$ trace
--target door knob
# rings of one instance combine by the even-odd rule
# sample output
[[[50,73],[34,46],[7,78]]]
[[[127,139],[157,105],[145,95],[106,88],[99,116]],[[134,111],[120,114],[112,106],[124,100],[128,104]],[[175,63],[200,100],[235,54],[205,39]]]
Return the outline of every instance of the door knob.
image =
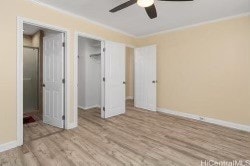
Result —
[[[151,82],[154,83],[154,84],[158,82],[154,80],[154,81]]]
[[[123,84],[126,84],[125,80],[124,82],[123,80]]]
[[[42,84],[43,87],[45,87],[45,84]]]

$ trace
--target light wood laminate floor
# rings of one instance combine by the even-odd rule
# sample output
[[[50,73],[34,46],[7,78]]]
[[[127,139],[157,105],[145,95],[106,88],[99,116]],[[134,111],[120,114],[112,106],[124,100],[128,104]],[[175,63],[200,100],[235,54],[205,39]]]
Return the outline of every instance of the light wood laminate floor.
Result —
[[[128,106],[126,114],[118,116],[105,120],[100,118],[100,110],[94,109],[86,111],[79,110],[79,126],[71,130],[66,130],[28,142],[23,146],[6,152],[0,153],[0,165],[28,165],[32,166],[41,165],[45,166],[66,165],[112,165],[116,166],[123,165],[191,165],[189,166],[201,165],[201,160],[231,161],[234,160],[250,160],[250,133],[240,131],[200,122],[154,112],[145,111]]]
[[[48,125],[44,123],[43,122],[42,117],[42,113],[35,111],[35,112],[24,114],[27,116],[32,116],[36,121],[32,123],[25,124],[23,125],[24,129],[24,143],[27,143],[34,140],[39,139],[43,137],[49,136],[49,135],[57,133],[62,131],[62,129]]]

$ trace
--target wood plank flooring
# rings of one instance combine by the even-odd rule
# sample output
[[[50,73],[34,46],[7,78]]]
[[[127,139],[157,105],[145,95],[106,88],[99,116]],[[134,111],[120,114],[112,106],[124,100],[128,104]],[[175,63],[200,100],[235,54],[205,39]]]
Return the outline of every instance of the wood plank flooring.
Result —
[[[0,165],[34,166],[39,165],[46,166],[63,165],[116,165],[114,166],[124,165],[191,165],[189,166],[201,165],[201,161],[208,160],[224,161],[241,160],[250,160],[250,133],[240,131],[200,122],[159,113],[145,111],[128,106],[126,114],[118,116],[105,120],[100,118],[100,110],[94,109],[86,111],[79,110],[79,126],[72,130],[64,130],[48,136],[28,142],[22,147],[11,150],[6,152],[0,153]]]
[[[25,124],[24,125],[24,142],[26,143],[40,138],[48,136],[52,134],[54,134],[63,130],[56,127],[51,126],[43,123],[42,118],[42,114],[40,112],[36,111],[37,112],[27,113],[26,116],[32,116],[36,121],[36,122]]]

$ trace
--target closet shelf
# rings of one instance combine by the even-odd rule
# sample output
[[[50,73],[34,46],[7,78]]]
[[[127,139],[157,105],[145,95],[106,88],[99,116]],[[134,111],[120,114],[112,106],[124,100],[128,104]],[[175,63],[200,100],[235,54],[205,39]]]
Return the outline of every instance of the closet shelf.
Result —
[[[101,53],[96,53],[98,54],[91,54],[90,57],[96,57],[101,56]]]

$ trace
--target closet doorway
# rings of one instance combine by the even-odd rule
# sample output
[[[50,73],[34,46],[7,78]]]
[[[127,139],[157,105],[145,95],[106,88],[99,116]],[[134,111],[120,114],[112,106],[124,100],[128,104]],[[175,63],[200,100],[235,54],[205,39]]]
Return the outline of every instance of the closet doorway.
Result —
[[[77,100],[76,99],[75,108],[78,112],[80,117],[84,115],[83,111],[90,111],[90,114],[94,112],[95,116],[103,118],[108,118],[119,115],[125,113],[125,86],[126,82],[125,73],[125,58],[126,50],[125,44],[114,42],[96,38],[85,34],[80,33],[76,33],[76,38],[75,42],[77,47],[75,63],[76,65],[76,72],[75,76],[76,84],[75,92]],[[74,115],[76,120],[78,115]]]
[[[78,40],[78,108],[82,110],[95,110],[101,113],[101,98],[102,100],[101,91],[101,84],[102,78],[101,71],[101,51],[102,53],[101,45],[101,41],[84,37],[79,37]]]

